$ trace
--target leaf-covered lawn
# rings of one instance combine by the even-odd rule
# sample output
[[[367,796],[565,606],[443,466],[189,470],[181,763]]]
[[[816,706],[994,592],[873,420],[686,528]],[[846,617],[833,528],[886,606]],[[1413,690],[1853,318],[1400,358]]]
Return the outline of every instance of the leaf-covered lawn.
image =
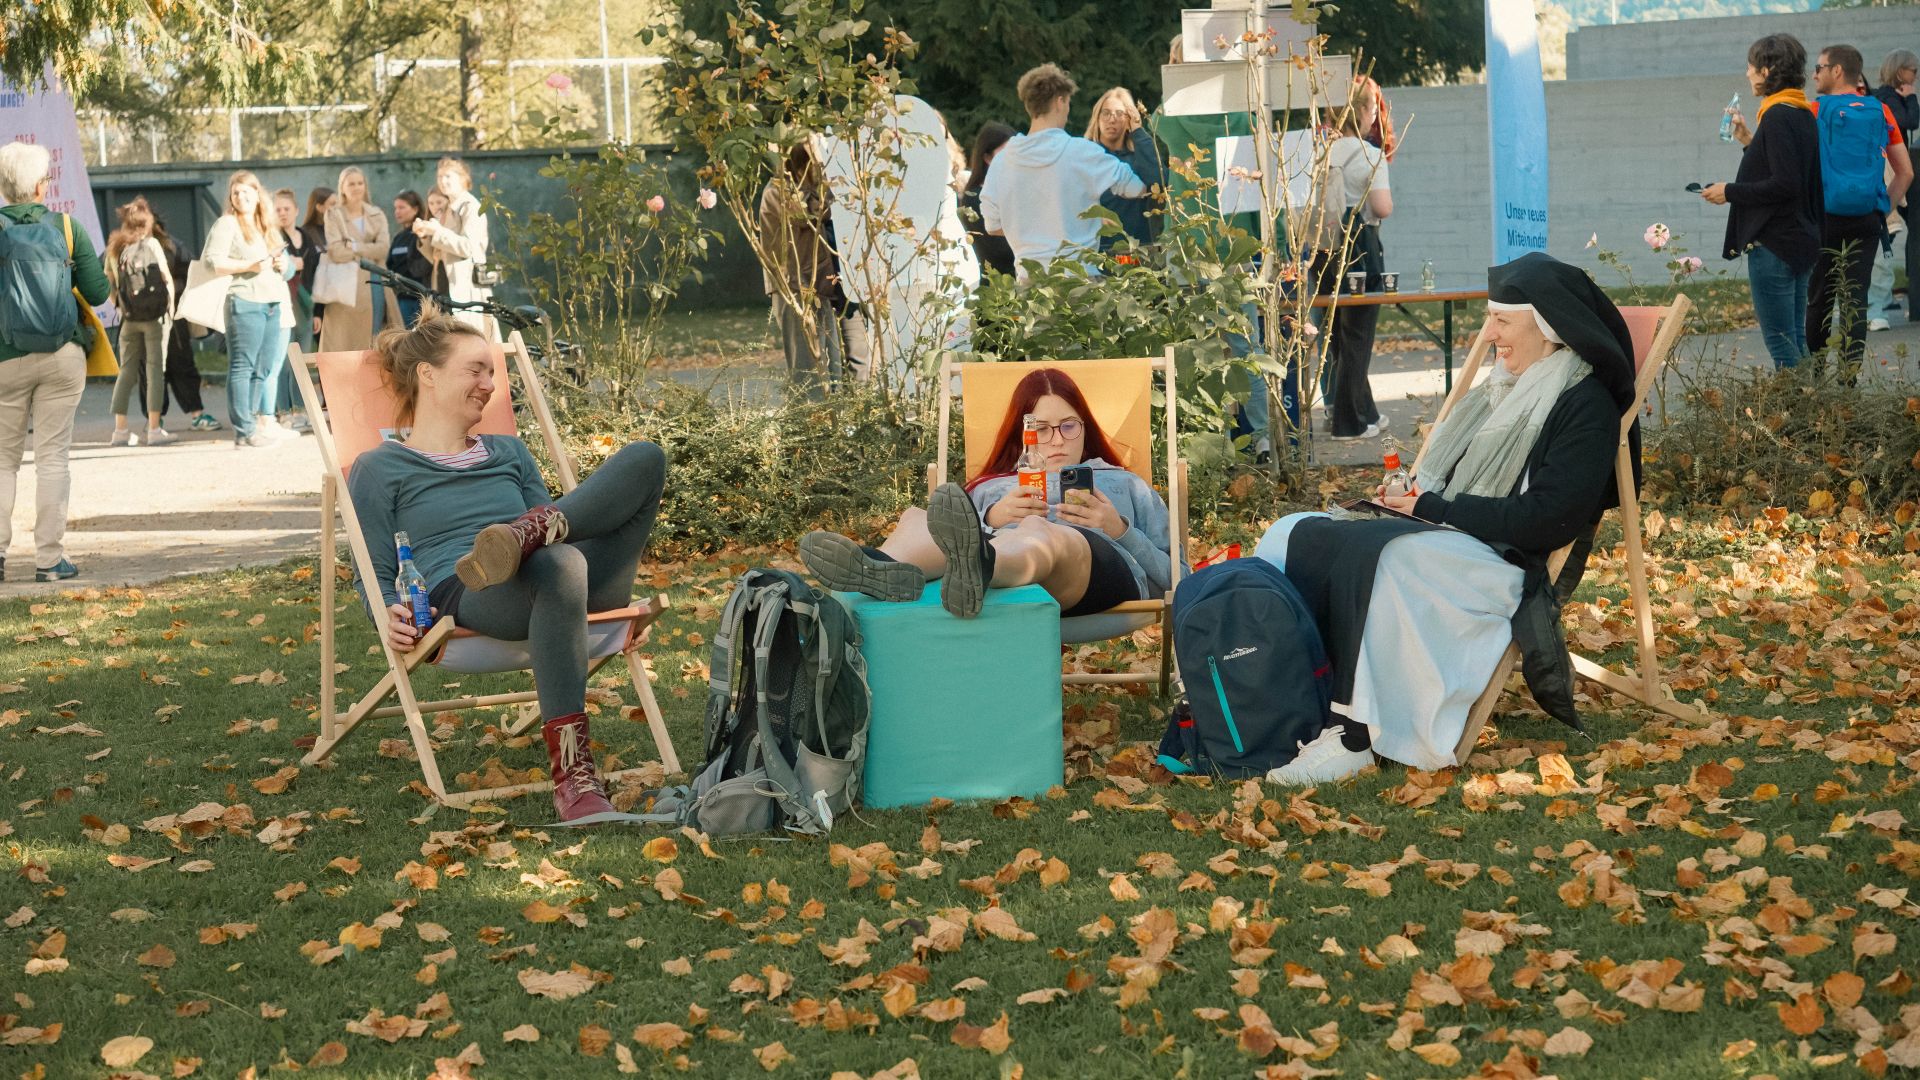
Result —
[[[830,840],[722,839],[638,830],[547,831],[544,796],[473,814],[429,809],[397,725],[370,724],[327,768],[300,767],[293,738],[311,732],[318,649],[312,570],[293,567],[0,606],[0,839],[7,856],[0,913],[0,1076],[256,1076],[310,1066],[358,1077],[616,1074],[1188,1077],[1897,1075],[1920,1066],[1914,789],[1920,746],[1915,556],[1876,557],[1885,533],[1793,519],[1746,528],[1668,523],[1655,543],[1663,654],[1680,685],[1714,696],[1717,719],[1700,729],[1601,702],[1588,708],[1598,744],[1573,741],[1519,697],[1465,771],[1421,775],[1394,766],[1306,795],[1248,783],[1167,782],[1148,767],[1159,705],[1143,695],[1089,694],[1069,698],[1070,784],[1032,802],[877,813],[841,820]],[[647,651],[683,756],[698,755],[706,641],[733,565],[649,568],[676,603]],[[476,711],[442,725],[446,775],[538,766],[538,748],[493,734],[500,716]],[[1628,639],[1616,564],[1600,565],[1567,620],[1582,648],[1616,650]],[[596,694],[607,757],[645,760],[644,726],[623,716],[617,673]],[[364,687],[379,666],[345,592],[347,685]]]

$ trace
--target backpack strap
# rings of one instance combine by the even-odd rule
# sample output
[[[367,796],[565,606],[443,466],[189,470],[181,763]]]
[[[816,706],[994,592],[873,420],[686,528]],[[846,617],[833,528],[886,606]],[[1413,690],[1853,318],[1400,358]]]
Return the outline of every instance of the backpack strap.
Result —
[[[793,607],[797,614],[814,610],[812,604],[802,601],[795,605],[787,582],[781,581],[758,596],[759,613],[753,647],[756,682],[755,712],[763,754],[763,764],[769,781],[776,791],[770,793],[780,805],[788,830],[813,835],[824,833],[831,828],[831,816],[822,799],[818,806],[809,805],[805,798],[802,784],[792,765],[780,751],[771,725],[768,693],[770,653],[780,626],[780,614]]]

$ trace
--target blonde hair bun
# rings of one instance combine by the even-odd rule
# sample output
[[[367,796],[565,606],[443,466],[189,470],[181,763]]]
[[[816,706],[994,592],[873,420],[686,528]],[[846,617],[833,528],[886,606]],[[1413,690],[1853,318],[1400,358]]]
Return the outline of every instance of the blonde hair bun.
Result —
[[[471,325],[445,315],[425,315],[411,329],[401,326],[387,327],[373,342],[373,351],[379,362],[384,380],[398,401],[396,422],[403,425],[411,422],[418,399],[420,365],[436,367],[444,365],[458,341],[466,336],[487,341],[486,335]]]

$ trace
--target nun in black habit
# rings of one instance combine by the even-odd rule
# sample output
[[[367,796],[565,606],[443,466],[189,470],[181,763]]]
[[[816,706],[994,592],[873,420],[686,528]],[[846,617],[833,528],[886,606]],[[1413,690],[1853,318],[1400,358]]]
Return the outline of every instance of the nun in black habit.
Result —
[[[1617,502],[1613,475],[1620,420],[1637,400],[1631,335],[1617,308],[1583,270],[1536,252],[1489,270],[1489,327],[1498,360],[1431,433],[1412,496],[1379,500],[1422,521],[1381,518],[1338,520],[1326,514],[1294,514],[1272,525],[1254,553],[1284,570],[1315,613],[1335,667],[1335,723],[1267,778],[1286,785],[1327,782],[1356,773],[1379,756],[1426,770],[1450,766],[1469,713],[1509,643],[1519,641],[1527,680],[1544,709],[1575,727],[1570,670],[1558,609],[1578,582],[1599,516]],[[1549,555],[1572,542],[1576,547],[1556,583],[1546,580]],[[1640,477],[1638,424],[1630,435],[1636,486]]]

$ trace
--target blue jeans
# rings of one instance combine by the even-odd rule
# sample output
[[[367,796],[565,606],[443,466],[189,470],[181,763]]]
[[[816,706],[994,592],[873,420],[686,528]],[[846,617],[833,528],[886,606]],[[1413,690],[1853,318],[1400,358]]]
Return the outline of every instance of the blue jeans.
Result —
[[[418,298],[406,296],[397,296],[397,303],[402,319],[402,324],[409,329],[413,327],[419,322],[421,307],[421,302]]]
[[[1796,270],[1764,246],[1755,246],[1747,252],[1747,267],[1754,310],[1767,349],[1776,369],[1796,367],[1800,359],[1807,355],[1806,317],[1812,269]]]
[[[1867,296],[1867,313],[1869,320],[1879,320],[1891,323],[1892,295],[1894,276],[1895,255],[1901,251],[1906,239],[1905,234],[1894,234],[1889,245],[1884,247],[1879,243],[1875,243],[1871,282]]]
[[[281,306],[279,302],[263,303],[230,296],[228,300],[226,333],[229,362],[227,393],[230,418],[237,440],[254,435],[256,415],[272,415],[279,374],[285,361],[289,334],[281,325]]]

